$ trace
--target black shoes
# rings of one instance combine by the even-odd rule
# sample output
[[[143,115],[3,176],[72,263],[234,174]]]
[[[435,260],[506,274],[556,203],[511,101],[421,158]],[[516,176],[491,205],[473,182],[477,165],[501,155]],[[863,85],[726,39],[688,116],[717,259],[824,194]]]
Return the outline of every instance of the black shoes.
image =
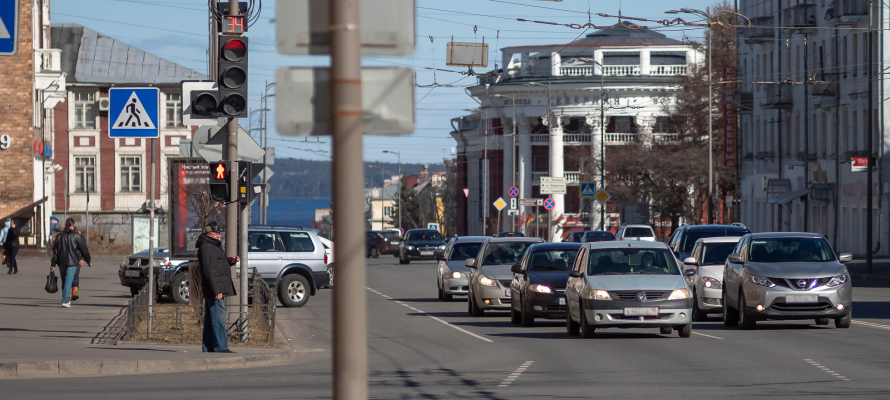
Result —
[[[215,352],[219,353],[235,353],[234,351],[227,349],[226,350],[218,351]]]

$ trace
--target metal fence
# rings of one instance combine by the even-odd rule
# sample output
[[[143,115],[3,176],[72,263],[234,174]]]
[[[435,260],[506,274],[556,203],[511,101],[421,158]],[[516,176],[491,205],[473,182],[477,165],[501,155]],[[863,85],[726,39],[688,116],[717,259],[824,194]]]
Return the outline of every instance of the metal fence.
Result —
[[[154,304],[152,308],[152,330],[148,329],[149,311],[147,290],[143,289],[131,299],[127,307],[125,340],[183,344],[200,344],[202,339],[204,316],[204,305],[197,305],[170,303]],[[246,316],[241,316],[241,304],[226,304],[226,314],[229,318],[227,333],[230,343],[241,343],[258,346],[266,346],[274,343],[276,299],[275,292],[268,286],[254,269],[249,287],[248,310]]]

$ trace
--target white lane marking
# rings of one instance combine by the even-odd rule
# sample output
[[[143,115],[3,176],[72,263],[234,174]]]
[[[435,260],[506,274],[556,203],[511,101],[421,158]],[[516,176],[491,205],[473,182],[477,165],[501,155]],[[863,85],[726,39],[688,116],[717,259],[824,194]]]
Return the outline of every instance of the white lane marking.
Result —
[[[718,337],[709,335],[696,332],[691,332],[694,334],[720,340],[723,340],[723,338]]]
[[[811,359],[802,359],[805,361],[825,372],[839,379],[846,381],[850,381],[851,380],[830,369],[822,365]]]
[[[502,382],[497,387],[506,387],[520,376],[522,372],[523,372],[535,362],[533,361],[527,361],[524,363],[512,373]]]
[[[460,327],[453,325],[448,322],[436,317],[429,314],[419,309],[397,300],[393,300],[396,303],[400,304],[434,320],[459,331],[466,334],[487,342],[492,343],[494,341],[487,338],[471,332],[464,329]],[[376,293],[381,296],[391,300],[392,298],[381,293]],[[369,287],[368,290],[373,290]]]
[[[877,329],[890,330],[890,326],[868,322],[861,321],[857,320],[853,320],[852,323],[864,326],[875,328]]]

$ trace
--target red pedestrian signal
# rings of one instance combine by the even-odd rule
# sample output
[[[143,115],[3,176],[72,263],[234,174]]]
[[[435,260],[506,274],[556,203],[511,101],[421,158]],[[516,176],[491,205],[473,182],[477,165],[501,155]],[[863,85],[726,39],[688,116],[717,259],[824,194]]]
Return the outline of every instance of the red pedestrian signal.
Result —
[[[233,201],[229,188],[230,188],[229,176],[230,164],[225,162],[219,163],[210,163],[210,177],[209,188],[210,196],[213,201],[225,202],[229,202]]]
[[[218,164],[215,170],[216,178],[214,179],[225,179],[226,177],[226,169],[224,164]]]

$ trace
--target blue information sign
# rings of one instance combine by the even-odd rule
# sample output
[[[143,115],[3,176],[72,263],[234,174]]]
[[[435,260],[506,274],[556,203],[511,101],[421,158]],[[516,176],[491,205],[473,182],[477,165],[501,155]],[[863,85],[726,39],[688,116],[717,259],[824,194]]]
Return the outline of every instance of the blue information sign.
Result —
[[[0,0],[0,55],[13,55],[17,52],[17,48],[19,25],[19,0]]]
[[[108,91],[110,104],[108,117],[109,125],[108,133],[110,138],[159,138],[159,88],[113,88]]]

